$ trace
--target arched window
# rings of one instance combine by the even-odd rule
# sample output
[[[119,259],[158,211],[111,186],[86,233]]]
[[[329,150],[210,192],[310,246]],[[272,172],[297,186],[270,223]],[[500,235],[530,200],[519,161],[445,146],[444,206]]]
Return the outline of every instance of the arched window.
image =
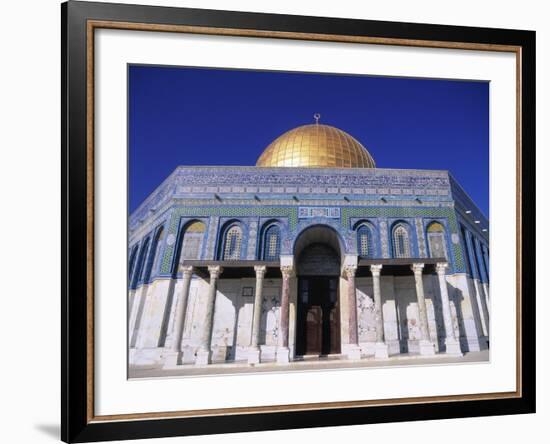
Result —
[[[265,232],[263,242],[263,260],[268,261],[274,261],[279,259],[280,251],[280,228],[276,225],[271,225]]]
[[[164,228],[160,227],[157,232],[153,242],[151,246],[151,250],[149,254],[149,258],[146,271],[144,278],[145,281],[149,281],[152,272],[156,269],[159,259],[163,236]]]
[[[367,225],[361,225],[357,231],[357,249],[359,257],[366,258],[370,258],[374,257],[374,246],[373,239],[371,231]]]
[[[402,224],[397,224],[394,228],[392,233],[393,247],[394,258],[407,258],[411,257],[411,253],[409,235],[407,228]]]
[[[181,246],[180,261],[185,260],[198,260],[201,256],[202,246],[206,227],[204,223],[200,221],[194,221],[186,227],[183,236]]]
[[[445,232],[444,228],[442,224],[438,222],[432,222],[427,229],[427,234],[430,257],[435,258],[447,258],[447,253],[445,241]]]
[[[149,246],[150,238],[147,238],[142,245],[139,253],[139,257],[133,277],[131,284],[131,288],[136,289],[139,282],[143,273],[146,256]]]
[[[128,279],[130,280],[134,271],[136,260],[138,248],[138,245],[135,245],[132,250],[130,256],[128,271]]]
[[[482,259],[483,263],[486,273],[488,280],[490,276],[489,265],[489,254],[488,250],[486,246],[482,244]]]
[[[465,227],[461,225],[460,229],[461,229],[463,248],[464,253],[465,257],[466,269],[468,273],[468,274],[472,275],[472,267],[470,261],[470,254],[468,244],[466,231]]]
[[[240,259],[241,253],[242,235],[242,231],[240,227],[236,225],[232,225],[226,232],[224,245],[223,252],[223,260],[236,260]]]

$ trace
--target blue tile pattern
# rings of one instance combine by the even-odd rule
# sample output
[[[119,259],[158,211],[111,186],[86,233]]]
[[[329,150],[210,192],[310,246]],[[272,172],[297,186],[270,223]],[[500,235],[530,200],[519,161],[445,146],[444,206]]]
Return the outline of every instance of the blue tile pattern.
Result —
[[[465,253],[458,224],[467,224],[468,214],[480,222],[476,225],[468,225],[479,240],[479,261],[488,261],[488,231],[482,231],[482,227],[488,227],[488,222],[452,177],[445,171],[333,168],[182,167],[178,167],[143,203],[129,218],[129,245],[138,245],[164,221],[165,230],[160,251],[160,264],[153,272],[160,276],[169,276],[174,268],[179,235],[182,225],[193,219],[202,220],[206,225],[202,259],[217,258],[223,228],[230,221],[237,221],[243,228],[242,258],[253,260],[261,257],[264,227],[275,221],[280,227],[280,254],[292,254],[295,242],[302,231],[313,225],[320,224],[331,226],[338,234],[345,254],[357,254],[357,226],[362,221],[368,221],[373,231],[374,251],[377,257],[387,258],[392,256],[391,228],[398,221],[404,221],[410,229],[411,253],[416,257],[427,257],[426,227],[434,220],[444,225],[451,273],[466,272]]]

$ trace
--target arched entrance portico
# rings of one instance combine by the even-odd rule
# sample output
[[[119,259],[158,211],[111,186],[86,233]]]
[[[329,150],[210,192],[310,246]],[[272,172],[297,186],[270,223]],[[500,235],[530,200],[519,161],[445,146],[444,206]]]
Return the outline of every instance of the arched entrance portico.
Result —
[[[341,350],[339,287],[339,280],[341,265],[341,248],[338,234],[330,227],[323,225],[315,225],[303,231],[297,239],[295,244],[294,253],[298,283],[296,329],[296,356],[326,356],[330,354],[339,354]]]

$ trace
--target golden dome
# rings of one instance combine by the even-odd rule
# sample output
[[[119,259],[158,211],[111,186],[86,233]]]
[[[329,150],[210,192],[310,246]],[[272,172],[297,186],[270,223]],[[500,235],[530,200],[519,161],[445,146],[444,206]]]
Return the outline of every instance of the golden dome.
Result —
[[[325,167],[348,168],[375,168],[375,163],[369,152],[355,139],[350,135],[340,129],[330,126],[317,123],[298,127],[286,132],[273,141],[263,152],[257,161],[256,166],[263,167]]]

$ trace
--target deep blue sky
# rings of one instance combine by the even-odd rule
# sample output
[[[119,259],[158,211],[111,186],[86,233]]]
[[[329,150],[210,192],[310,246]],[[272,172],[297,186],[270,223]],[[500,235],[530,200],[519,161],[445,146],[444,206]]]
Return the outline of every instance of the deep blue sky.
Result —
[[[488,216],[489,116],[489,84],[484,82],[456,81],[318,74],[143,66],[131,65],[129,71],[129,209],[133,211],[178,165],[253,165],[265,147],[285,131],[303,124],[313,123],[313,113],[321,113],[321,123],[335,126],[351,134],[367,148],[380,168],[431,169],[448,169],[483,212]]]

